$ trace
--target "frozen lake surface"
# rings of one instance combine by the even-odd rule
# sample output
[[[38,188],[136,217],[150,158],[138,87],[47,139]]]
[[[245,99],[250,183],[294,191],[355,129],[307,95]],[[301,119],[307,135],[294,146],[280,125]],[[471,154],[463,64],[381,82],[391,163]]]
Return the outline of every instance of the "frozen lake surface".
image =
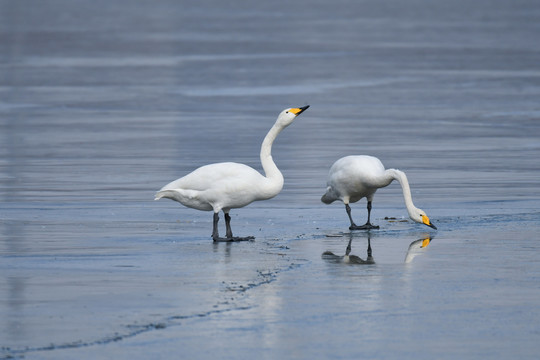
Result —
[[[540,3],[536,1],[298,1],[257,3],[205,1],[0,1],[0,326],[0,358],[51,359],[141,358],[300,359],[320,358],[417,359],[536,359],[540,350],[540,134]],[[274,143],[273,157],[285,178],[284,190],[274,199],[231,212],[234,235],[257,237],[253,242],[213,244],[211,240],[212,214],[188,209],[169,200],[153,201],[155,190],[205,163],[240,161],[260,170],[259,145],[282,108],[311,105]],[[398,183],[377,192],[371,219],[381,230],[350,232],[343,204],[322,205],[328,169],[336,159],[353,153],[378,156],[386,166],[407,172],[415,204],[428,212],[438,231],[409,221]],[[366,221],[365,200],[351,206],[357,224]],[[369,240],[374,263],[365,263]],[[344,257],[349,242],[354,256]]]

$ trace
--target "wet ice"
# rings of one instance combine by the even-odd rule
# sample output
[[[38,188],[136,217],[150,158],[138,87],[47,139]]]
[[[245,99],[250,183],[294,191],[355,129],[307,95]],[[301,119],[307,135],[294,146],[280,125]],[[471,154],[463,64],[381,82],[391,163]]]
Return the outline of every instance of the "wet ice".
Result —
[[[538,352],[539,244],[539,123],[540,67],[538,60],[539,9],[536,2],[427,2],[303,2],[246,4],[209,2],[152,4],[99,1],[84,5],[63,1],[0,4],[0,312],[0,344],[2,357],[49,358],[130,358],[167,357],[276,358],[536,358]],[[238,161],[259,169],[259,143],[281,108],[307,103],[312,107],[274,142],[273,158],[285,177],[285,188],[275,199],[231,212],[238,233],[256,234],[257,241],[239,244],[212,244],[210,213],[192,211],[173,203],[154,203],[153,194],[163,184],[209,162]],[[320,204],[328,169],[336,159],[349,154],[377,155],[387,166],[407,171],[415,202],[428,212],[439,230],[434,234],[408,220],[398,184],[393,184],[376,195],[372,216],[380,227],[379,231],[350,233],[342,206]],[[360,266],[323,260],[326,251],[343,257],[351,240],[351,254],[365,260],[369,235],[374,263]],[[406,261],[410,245],[435,234],[433,241],[410,261]],[[365,211],[365,203],[359,201],[353,211]]]

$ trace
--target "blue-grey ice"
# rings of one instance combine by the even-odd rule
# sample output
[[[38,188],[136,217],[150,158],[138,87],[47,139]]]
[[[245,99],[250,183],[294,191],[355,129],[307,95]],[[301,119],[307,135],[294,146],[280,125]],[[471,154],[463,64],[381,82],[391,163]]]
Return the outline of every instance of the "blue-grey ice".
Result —
[[[257,2],[204,0],[192,1],[1,1],[0,11],[0,358],[36,359],[166,359],[170,358],[269,359],[536,359],[540,350],[540,161],[540,2],[532,0],[290,1]],[[153,202],[155,190],[205,164],[234,160],[260,171],[259,146],[280,110],[305,104],[312,106],[276,139],[271,156],[285,178],[282,192],[270,200],[253,203],[231,214],[236,233],[255,235],[255,242],[212,243],[210,215],[168,202]],[[381,229],[353,232],[342,206],[321,204],[330,165],[343,156],[366,153],[407,174],[414,202],[427,211],[438,231],[409,220],[398,183],[376,193],[371,218]],[[359,218],[366,215],[364,199],[352,208]]]

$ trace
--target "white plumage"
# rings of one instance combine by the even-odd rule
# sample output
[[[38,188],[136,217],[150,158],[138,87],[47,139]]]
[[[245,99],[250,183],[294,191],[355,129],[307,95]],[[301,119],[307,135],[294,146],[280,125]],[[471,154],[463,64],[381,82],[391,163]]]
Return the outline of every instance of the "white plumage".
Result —
[[[285,128],[290,125],[297,116],[309,107],[308,105],[303,107],[285,109],[279,115],[275,123],[266,136],[261,146],[260,158],[265,174],[264,176],[254,169],[246,165],[232,162],[219,163],[202,166],[189,174],[166,185],[157,193],[155,199],[168,198],[179,202],[185,206],[199,210],[214,212],[213,231],[212,236],[215,241],[237,241],[254,239],[254,237],[233,237],[230,222],[229,210],[243,207],[254,201],[265,200],[274,197],[281,191],[284,181],[283,177],[273,160],[271,154],[271,147],[278,134]],[[220,211],[224,211],[226,226],[226,238],[219,237],[217,225]]]
[[[346,210],[351,224],[349,229],[353,230],[364,229],[375,229],[380,227],[370,224],[370,214],[374,195],[377,189],[388,186],[392,181],[397,180],[401,185],[406,207],[410,218],[415,221],[436,229],[423,210],[416,208],[413,204],[408,180],[404,172],[396,169],[385,169],[384,166],[378,158],[365,155],[350,155],[342,158],[336,161],[331,167],[328,176],[326,193],[322,196],[321,201],[328,204],[340,199],[345,204]],[[365,225],[357,226],[352,219],[349,203],[354,203],[365,197],[367,201],[368,219]]]

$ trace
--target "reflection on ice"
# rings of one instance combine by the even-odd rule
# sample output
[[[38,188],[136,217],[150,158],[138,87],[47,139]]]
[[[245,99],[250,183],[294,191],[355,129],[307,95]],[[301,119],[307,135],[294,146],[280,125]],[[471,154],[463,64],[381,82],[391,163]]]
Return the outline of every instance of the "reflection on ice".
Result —
[[[353,234],[349,233],[349,241],[344,255],[337,255],[330,251],[325,251],[322,255],[322,259],[334,263],[361,264],[375,264],[374,258],[372,256],[372,251],[369,233],[367,239],[368,243],[367,252],[367,256],[365,260],[355,255],[351,255]],[[434,237],[430,234],[425,234],[422,238],[414,241],[408,247],[404,263],[410,263],[417,256],[423,253]]]
[[[350,255],[351,250],[352,250],[351,246],[353,237],[352,232],[349,236],[349,241],[346,250],[345,255],[342,256],[336,255],[330,251],[325,251],[322,255],[323,259],[329,262],[337,263],[358,264],[374,264],[375,262],[372,256],[372,251],[370,243],[370,238],[368,235],[368,239],[367,256],[365,261],[359,257],[355,255]]]
[[[427,235],[427,233],[424,237],[418,240],[412,242],[409,246],[405,259],[405,263],[409,263],[417,256],[425,252],[425,248],[429,245],[434,236],[430,235]]]

